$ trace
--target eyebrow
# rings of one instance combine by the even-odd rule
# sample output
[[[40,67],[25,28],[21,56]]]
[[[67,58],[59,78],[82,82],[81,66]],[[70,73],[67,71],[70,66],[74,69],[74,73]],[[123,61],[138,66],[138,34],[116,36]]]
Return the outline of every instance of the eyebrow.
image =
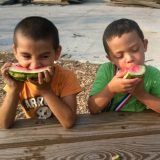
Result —
[[[134,43],[129,46],[128,45],[128,49],[132,49],[134,47],[138,47],[139,45],[139,43],[135,42],[137,43]],[[121,50],[114,53],[115,54],[121,54],[123,52]],[[112,54],[113,54],[113,53],[112,52]]]
[[[119,55],[123,53],[124,52],[120,50],[120,51],[115,52],[113,53],[112,51],[112,55],[117,56],[115,55]]]
[[[47,51],[39,54],[41,55],[39,56],[46,54],[50,54],[52,52]],[[23,54],[31,55],[29,52],[21,52],[21,54],[22,54],[25,55]]]
[[[135,42],[137,43],[134,43],[130,46],[135,46],[139,44],[140,43]]]
[[[26,52],[19,52],[24,55],[25,54],[31,55],[29,54],[31,53]]]
[[[139,46],[139,43],[137,42],[133,43],[128,47],[131,48],[135,46]]]
[[[48,51],[45,52],[41,53],[40,52],[40,56],[44,55],[48,55],[52,53]]]

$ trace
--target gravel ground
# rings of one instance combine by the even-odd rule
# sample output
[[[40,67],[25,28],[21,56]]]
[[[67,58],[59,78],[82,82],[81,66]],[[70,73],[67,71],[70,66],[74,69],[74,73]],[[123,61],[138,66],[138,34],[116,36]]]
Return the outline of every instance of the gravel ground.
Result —
[[[95,77],[95,74],[99,66],[99,64],[92,64],[88,62],[84,63],[82,63],[78,61],[72,61],[65,59],[60,59],[57,63],[64,67],[74,71],[76,74],[78,79],[79,79],[81,87],[82,87],[82,92],[78,94],[77,98],[78,104],[78,108],[77,113],[79,114],[88,113],[87,105],[87,101],[89,93],[89,91],[91,87],[93,81]],[[5,62],[9,61],[11,62],[15,62],[15,60],[12,54],[11,53],[7,53],[3,52],[4,53],[0,53],[0,66],[2,66]],[[1,75],[0,78],[0,101],[1,103],[3,99],[5,92],[4,94],[3,88],[4,84]],[[17,118],[24,118],[23,114],[19,108],[17,111]]]

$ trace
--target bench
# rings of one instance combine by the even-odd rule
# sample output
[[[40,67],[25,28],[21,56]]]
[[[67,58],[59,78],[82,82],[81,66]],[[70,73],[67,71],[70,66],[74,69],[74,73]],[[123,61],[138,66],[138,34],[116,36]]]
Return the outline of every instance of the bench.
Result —
[[[134,159],[160,159],[160,114],[152,112],[136,113],[114,112],[109,112],[96,115],[78,115],[77,121],[75,126],[71,129],[65,129],[54,119],[42,120],[30,119],[32,120],[21,119],[16,121],[14,126],[10,129],[0,129],[0,159],[5,160],[32,160],[30,159],[37,160],[37,159],[44,160],[52,159],[65,160],[73,160],[77,159],[84,160],[109,160],[113,158],[111,157],[118,156],[123,160]]]

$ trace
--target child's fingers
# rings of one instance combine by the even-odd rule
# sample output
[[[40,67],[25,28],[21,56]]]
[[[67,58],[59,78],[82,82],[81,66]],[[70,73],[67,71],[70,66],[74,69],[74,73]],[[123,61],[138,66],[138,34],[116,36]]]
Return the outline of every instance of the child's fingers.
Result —
[[[50,77],[48,72],[46,71],[43,72],[38,74],[38,83],[41,85],[45,83],[48,83],[50,81]]]
[[[9,76],[8,71],[9,67],[6,67],[1,70],[2,77],[7,77],[8,79]]]
[[[129,93],[133,91],[137,85],[141,80],[140,78],[136,78],[134,79],[123,79],[123,81],[122,86],[124,87],[122,87],[124,92],[125,92]]]
[[[12,64],[13,63],[8,63],[10,62],[6,63],[1,67],[0,74],[1,74],[3,78],[9,78],[8,72],[9,68]]]
[[[123,92],[126,93],[132,93],[135,89],[136,86],[126,86],[123,88]]]
[[[41,86],[44,82],[44,75],[43,74],[45,73],[42,72],[40,73],[38,73],[38,82]]]
[[[38,74],[38,83],[41,84],[47,83],[51,81],[51,77],[53,76],[53,70],[52,66],[47,70]]]
[[[40,85],[50,82],[52,78],[53,73],[53,69],[49,68],[49,69],[43,72],[38,73],[38,80],[35,81],[35,80],[29,78],[28,81],[36,85],[40,84],[38,85]]]
[[[5,63],[2,67],[2,68],[5,67],[3,68],[8,67],[9,67],[13,64],[10,62]]]
[[[28,81],[34,84],[37,84],[37,81],[30,79],[32,78],[27,78]]]
[[[142,81],[142,79],[140,78],[136,78],[132,79],[123,79],[124,84],[127,85],[131,85],[129,86],[135,85]]]
[[[44,71],[44,76],[46,84],[47,83],[51,81],[51,76],[49,72],[50,71]]]
[[[52,65],[51,67],[49,67],[48,71],[50,76],[53,76],[54,72],[53,67]]]
[[[6,63],[1,67],[1,71],[7,68],[8,70],[9,68],[12,64],[13,63],[11,63]]]

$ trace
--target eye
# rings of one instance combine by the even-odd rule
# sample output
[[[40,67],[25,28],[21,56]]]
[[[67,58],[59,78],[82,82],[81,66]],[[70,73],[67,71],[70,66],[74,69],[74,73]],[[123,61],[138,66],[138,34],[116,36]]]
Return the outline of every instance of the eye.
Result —
[[[131,49],[132,52],[137,52],[139,49],[139,47],[134,47],[132,48]]]
[[[115,58],[119,59],[122,58],[123,58],[123,54],[118,54],[114,56],[116,57]]]
[[[31,57],[30,55],[23,55],[23,58],[28,59],[32,58]]]
[[[40,57],[43,59],[46,59],[50,56],[48,55],[44,55]]]
[[[40,54],[39,58],[42,59],[46,59],[50,58],[50,52],[45,52],[41,54]]]

